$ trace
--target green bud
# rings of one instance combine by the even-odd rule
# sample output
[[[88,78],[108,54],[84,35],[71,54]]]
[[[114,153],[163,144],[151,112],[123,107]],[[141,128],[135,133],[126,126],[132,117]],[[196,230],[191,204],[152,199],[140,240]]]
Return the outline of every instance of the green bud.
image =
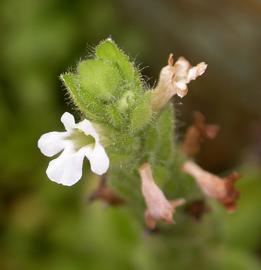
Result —
[[[129,91],[125,92],[121,99],[120,99],[118,103],[118,107],[121,112],[125,112],[128,109],[134,104],[135,100],[135,96],[133,92],[132,91]]]
[[[124,80],[130,82],[136,81],[140,82],[140,76],[130,61],[129,57],[121,50],[118,47],[111,39],[107,39],[99,44],[96,48],[96,57],[101,59],[106,60],[114,64],[119,70]]]
[[[117,69],[108,63],[104,62],[101,60],[87,60],[79,63],[78,69],[80,77],[81,92],[82,91],[88,92],[94,95],[99,99],[104,100],[109,100],[113,98],[113,96],[117,94],[117,90],[119,90],[119,86],[121,78],[119,73]]]

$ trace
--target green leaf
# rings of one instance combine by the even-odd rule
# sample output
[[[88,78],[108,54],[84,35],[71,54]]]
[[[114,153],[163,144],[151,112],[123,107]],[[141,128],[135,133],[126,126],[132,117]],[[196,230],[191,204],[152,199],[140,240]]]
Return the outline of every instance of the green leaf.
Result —
[[[88,92],[94,95],[98,98],[102,100],[108,100],[112,99],[119,89],[120,79],[121,81],[120,75],[117,69],[108,63],[101,60],[87,60],[79,63],[78,69],[80,77],[81,91]]]

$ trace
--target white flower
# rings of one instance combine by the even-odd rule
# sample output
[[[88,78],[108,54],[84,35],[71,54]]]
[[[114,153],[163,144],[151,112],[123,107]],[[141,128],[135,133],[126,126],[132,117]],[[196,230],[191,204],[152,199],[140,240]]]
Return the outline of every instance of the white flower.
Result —
[[[172,84],[178,96],[182,98],[186,95],[187,95],[188,91],[187,85],[191,80],[195,80],[197,77],[202,75],[205,71],[207,67],[207,65],[203,62],[200,63],[196,66],[192,67],[188,61],[183,57],[180,57],[173,66],[174,72],[174,76],[172,80]]]
[[[192,67],[190,63],[183,57],[179,57],[177,61],[174,63],[173,55],[171,54],[168,61],[168,65],[162,69],[160,76],[159,85],[161,84],[168,88],[168,89],[172,94],[173,95],[177,94],[178,96],[182,98],[187,94],[188,90],[187,85],[191,80],[195,80],[197,77],[202,75],[205,71],[207,67],[207,65],[203,62],[200,63],[196,66]]]
[[[48,177],[54,182],[68,186],[70,186],[78,182],[82,175],[82,169],[84,157],[87,157],[90,163],[91,170],[98,175],[104,174],[109,169],[109,159],[103,147],[100,142],[99,135],[95,130],[91,122],[86,119],[76,124],[73,115],[67,112],[62,115],[61,120],[66,130],[65,132],[50,132],[41,136],[38,142],[38,147],[43,154],[49,157],[53,156],[63,151],[58,157],[50,162],[46,172]]]
[[[152,93],[152,108],[157,111],[164,107],[174,95],[178,94],[177,95],[182,98],[187,95],[188,91],[188,85],[192,79],[194,80],[205,72],[207,65],[203,62],[200,63],[193,67],[191,65],[184,57],[180,57],[174,64],[173,54],[170,54],[168,61],[168,65],[162,68],[157,86]]]

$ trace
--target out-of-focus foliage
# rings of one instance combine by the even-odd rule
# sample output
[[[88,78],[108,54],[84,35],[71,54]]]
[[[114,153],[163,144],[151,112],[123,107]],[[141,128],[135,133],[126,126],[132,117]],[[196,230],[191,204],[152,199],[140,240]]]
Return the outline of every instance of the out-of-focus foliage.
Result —
[[[169,52],[173,51],[176,56],[183,55],[195,61],[204,59],[209,65],[206,78],[194,83],[193,91],[178,109],[184,111],[188,120],[191,110],[198,109],[205,113],[209,119],[221,125],[223,134],[216,140],[208,144],[201,154],[200,161],[215,170],[228,168],[241,158],[242,150],[248,146],[252,158],[256,159],[260,146],[260,126],[259,91],[260,85],[258,73],[260,69],[260,3],[256,1],[160,1],[137,0],[111,1],[99,0],[79,1],[43,0],[1,0],[0,7],[1,40],[0,45],[0,170],[0,270],[57,269],[175,269],[260,269],[261,239],[261,221],[260,214],[261,192],[260,171],[249,168],[243,169],[243,180],[238,184],[242,193],[238,212],[229,216],[216,205],[212,205],[213,211],[203,219],[202,223],[196,223],[187,218],[171,228],[175,232],[175,240],[171,239],[172,250],[166,249],[162,237],[168,241],[168,235],[147,235],[136,221],[131,219],[125,208],[106,208],[98,202],[90,205],[86,201],[88,192],[98,180],[86,176],[79,184],[70,188],[63,187],[48,181],[44,172],[48,161],[41,156],[36,146],[39,136],[47,131],[61,128],[58,120],[62,112],[71,108],[64,105],[64,99],[68,100],[58,77],[69,66],[76,65],[80,56],[86,54],[86,48],[111,35],[130,55],[134,55],[137,63],[145,63],[152,67],[141,71],[146,75],[156,77]]]
[[[195,267],[202,269],[261,269],[258,260],[258,252],[260,252],[260,237],[261,221],[259,213],[261,192],[260,177],[260,172],[253,173],[253,168],[242,171],[250,176],[244,178],[244,182],[239,185],[242,195],[239,205],[239,211],[232,215],[228,215],[220,206],[213,204],[211,213],[205,216],[201,222],[195,222],[189,217],[184,220],[177,218],[180,222],[171,228],[174,237],[169,239],[168,231],[163,234],[148,235],[135,219],[129,217],[126,207],[108,208],[98,202],[87,207],[86,200],[86,192],[92,187],[81,184],[69,191],[65,188],[60,187],[56,189],[54,185],[43,184],[38,192],[24,194],[16,197],[13,203],[3,210],[9,213],[1,213],[6,218],[1,220],[2,233],[1,238],[1,269],[87,269],[163,269],[171,269],[173,265],[179,269],[188,269]],[[88,179],[93,182],[98,179]]]

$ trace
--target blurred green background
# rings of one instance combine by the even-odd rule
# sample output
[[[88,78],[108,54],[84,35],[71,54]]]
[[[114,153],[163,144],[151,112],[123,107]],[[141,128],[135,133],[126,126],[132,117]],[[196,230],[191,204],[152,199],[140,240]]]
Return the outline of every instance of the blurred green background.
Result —
[[[116,0],[112,1],[100,0],[77,1],[61,0],[0,0],[0,7],[0,166],[0,270],[61,269],[66,270],[85,269],[188,269],[261,269],[261,172],[259,168],[261,152],[261,115],[260,104],[261,98],[260,83],[261,59],[260,55],[261,41],[261,3],[257,0],[208,1],[198,0]],[[209,65],[205,75],[190,85],[191,92],[184,100],[174,99],[178,121],[177,129],[178,133],[177,140],[181,139],[185,128],[190,123],[193,109],[204,113],[209,121],[221,125],[221,133],[216,139],[205,144],[198,158],[199,163],[213,172],[222,173],[235,167],[244,175],[238,186],[242,193],[238,212],[229,217],[218,208],[216,215],[211,212],[202,224],[189,223],[196,228],[191,235],[176,234],[180,248],[166,251],[162,240],[146,235],[140,225],[130,218],[124,208],[106,208],[99,202],[89,205],[86,201],[89,191],[97,184],[97,179],[87,177],[71,188],[60,186],[48,180],[44,172],[49,161],[42,156],[36,146],[39,136],[45,132],[62,129],[59,119],[64,110],[71,111],[70,103],[58,76],[70,67],[74,68],[80,58],[86,56],[99,41],[110,36],[137,62],[151,87],[155,84],[160,68],[166,64],[167,56],[172,51],[176,57],[183,55],[194,64],[204,60]],[[223,219],[222,228],[208,228],[210,235],[201,237],[211,219]],[[198,246],[206,246],[204,253],[197,254]],[[193,248],[186,246],[193,241]]]

